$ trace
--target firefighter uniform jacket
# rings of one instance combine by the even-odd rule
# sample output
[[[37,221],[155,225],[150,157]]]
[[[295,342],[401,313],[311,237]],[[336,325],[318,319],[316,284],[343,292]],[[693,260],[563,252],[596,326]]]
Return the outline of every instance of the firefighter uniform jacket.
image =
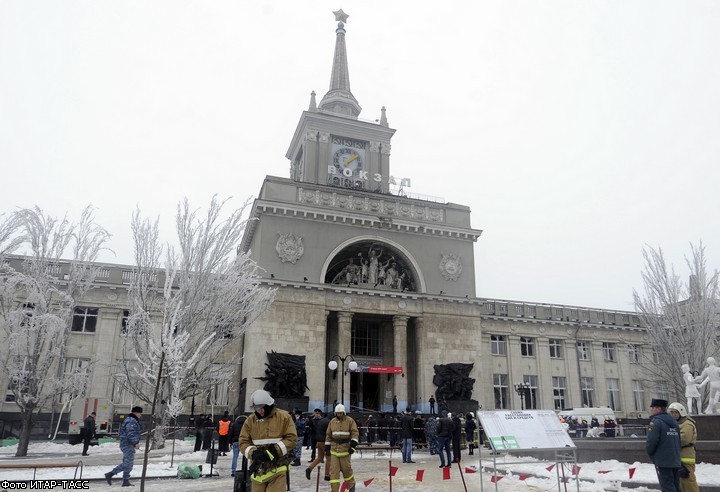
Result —
[[[298,440],[295,425],[292,418],[288,412],[274,407],[265,417],[259,418],[256,413],[251,414],[247,419],[240,432],[239,441],[240,452],[250,460],[254,451],[258,446],[269,445],[275,445],[281,456],[285,456],[295,448]],[[283,466],[276,469],[276,472],[286,471],[287,467]],[[265,481],[272,477],[267,476],[262,480],[257,481]]]
[[[679,419],[678,423],[680,431],[681,451],[681,462],[684,464],[695,464],[696,458],[695,446],[697,439],[697,434],[695,422],[692,418],[686,416]]]
[[[359,442],[359,434],[356,422],[346,414],[343,418],[336,417],[331,420],[328,426],[326,434],[325,443],[326,447],[331,445],[331,453],[336,456],[347,455],[351,444],[350,441],[353,440],[357,443]]]

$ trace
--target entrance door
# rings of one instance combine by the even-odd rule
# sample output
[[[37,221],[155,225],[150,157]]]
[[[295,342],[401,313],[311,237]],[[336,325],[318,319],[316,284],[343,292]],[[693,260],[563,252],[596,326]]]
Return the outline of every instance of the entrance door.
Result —
[[[374,411],[378,411],[379,407],[379,390],[380,385],[379,374],[361,373],[350,373],[350,398],[352,410]]]

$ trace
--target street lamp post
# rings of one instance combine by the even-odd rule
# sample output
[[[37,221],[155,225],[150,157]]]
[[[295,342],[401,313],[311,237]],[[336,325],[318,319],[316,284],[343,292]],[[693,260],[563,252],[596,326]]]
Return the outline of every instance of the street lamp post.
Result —
[[[521,401],[521,410],[525,410],[525,399],[527,395],[528,390],[530,387],[528,383],[522,382],[523,383],[518,383],[514,385],[514,389],[519,396]]]
[[[354,359],[352,355],[347,355],[343,357],[337,354],[332,356],[330,361],[328,363],[328,368],[333,371],[337,370],[338,366],[336,359],[340,361],[341,365],[341,401],[344,406],[345,402],[344,387],[345,365],[345,360],[350,359],[348,366],[348,371],[353,371],[357,369],[358,365]],[[350,410],[349,405],[346,407],[348,411]]]

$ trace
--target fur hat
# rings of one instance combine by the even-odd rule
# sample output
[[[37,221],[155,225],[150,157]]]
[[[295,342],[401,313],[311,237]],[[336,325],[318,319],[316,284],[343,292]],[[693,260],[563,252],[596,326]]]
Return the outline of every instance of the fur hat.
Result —
[[[651,401],[650,407],[660,407],[665,408],[669,405],[668,404],[667,400],[661,399],[657,399],[653,398]]]
[[[131,408],[131,413],[143,413],[143,408],[139,406],[135,406]]]

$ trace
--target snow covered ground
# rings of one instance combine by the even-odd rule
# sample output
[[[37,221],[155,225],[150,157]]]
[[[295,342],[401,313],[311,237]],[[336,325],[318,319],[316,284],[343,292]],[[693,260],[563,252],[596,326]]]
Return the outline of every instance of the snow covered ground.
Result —
[[[456,464],[452,469],[449,480],[443,480],[438,458],[425,452],[414,452],[415,464],[402,464],[400,454],[396,452],[392,457],[392,464],[397,470],[392,480],[393,491],[398,492],[425,490],[463,490],[463,477],[468,490],[479,491],[482,485],[483,490],[494,491],[495,487],[490,473],[472,472],[479,469],[480,463],[477,456],[463,455],[462,476]],[[171,453],[171,440],[167,448],[151,452],[147,473],[146,489],[156,491],[233,490],[230,474],[230,456],[220,457],[215,468],[219,476],[192,480],[176,479],[178,463],[202,463],[205,474],[210,466],[204,463],[206,452],[193,452],[193,442],[175,441],[175,453]],[[117,443],[107,443],[90,448],[90,457],[80,457],[81,447],[53,442],[31,443],[27,458],[15,458],[16,446],[0,447],[0,464],[70,462],[83,459],[83,479],[96,479],[90,484],[91,490],[107,490],[111,488],[102,480],[104,474],[122,459]],[[657,479],[653,465],[637,463],[628,464],[611,459],[592,463],[579,463],[580,490],[584,492],[600,492],[624,482],[648,485],[633,489],[638,492],[657,490]],[[558,468],[547,462],[538,462],[530,458],[507,457],[502,455],[497,459],[498,468],[506,474],[496,483],[499,491],[536,491],[557,490],[557,474],[572,476],[572,465],[565,465]],[[366,451],[361,458],[356,454],[353,459],[358,491],[378,492],[389,490],[389,456]],[[295,492],[315,491],[315,474],[311,482],[304,477],[304,467],[309,458],[309,451],[303,450],[303,467],[291,468],[291,489]],[[699,485],[720,487],[720,465],[700,463],[697,467]],[[71,468],[37,469],[37,479],[71,479],[75,470]],[[0,470],[0,480],[28,480],[32,478],[33,469]],[[131,480],[138,484],[142,469],[142,453],[138,452]],[[492,466],[492,457],[485,450],[482,454],[482,466]],[[329,484],[321,480],[320,490],[329,491]],[[567,490],[577,490],[573,480]],[[422,481],[418,481],[418,471],[422,471]],[[119,485],[117,478],[114,486]]]

